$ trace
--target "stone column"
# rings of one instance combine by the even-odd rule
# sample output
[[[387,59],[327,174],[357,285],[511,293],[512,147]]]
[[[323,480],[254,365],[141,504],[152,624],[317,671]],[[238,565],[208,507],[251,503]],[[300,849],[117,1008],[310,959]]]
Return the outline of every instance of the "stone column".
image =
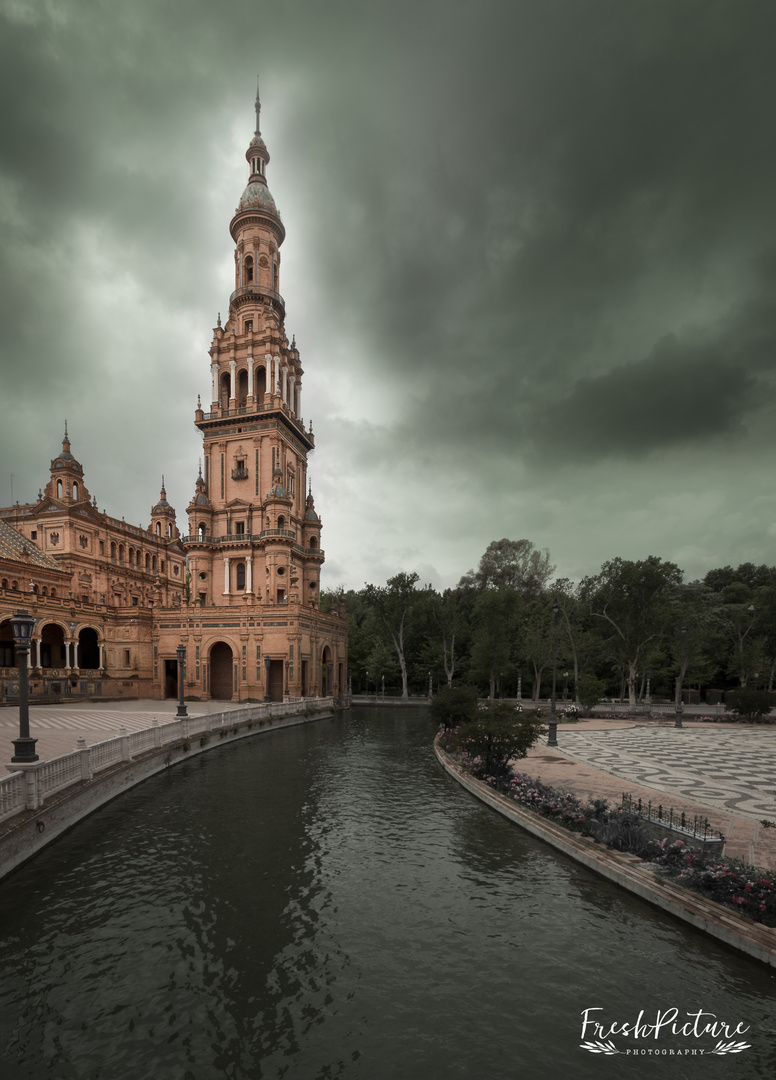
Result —
[[[214,361],[211,365],[211,400],[212,406],[219,404],[218,383],[218,363]]]
[[[246,558],[246,580],[245,593],[252,593],[252,556],[248,555]]]
[[[289,405],[292,413],[295,413],[295,387],[296,377],[292,374],[289,378]]]
[[[229,361],[230,371],[230,395],[229,402],[235,401],[236,405],[236,360],[233,359]]]
[[[223,595],[230,595],[230,589],[229,566],[230,561],[229,557],[224,557],[224,591]]]
[[[253,397],[254,393],[254,364],[252,356],[247,357],[248,369],[248,382],[247,391],[248,397]]]
[[[288,402],[288,368],[284,365],[282,368],[282,382],[281,397],[283,402],[287,404]]]

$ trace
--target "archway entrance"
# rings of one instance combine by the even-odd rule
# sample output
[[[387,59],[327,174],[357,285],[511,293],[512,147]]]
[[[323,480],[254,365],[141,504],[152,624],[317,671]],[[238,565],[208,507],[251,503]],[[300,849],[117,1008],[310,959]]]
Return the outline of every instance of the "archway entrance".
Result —
[[[332,692],[332,656],[330,648],[327,646],[323,648],[321,667],[321,692],[324,697],[329,696]]]
[[[79,632],[78,665],[81,670],[97,670],[100,665],[100,653],[97,632],[91,628],[84,628]]]
[[[210,686],[211,698],[219,700],[233,700],[233,655],[231,647],[222,641],[212,645],[210,652]]]
[[[46,670],[61,671],[66,667],[66,653],[63,629],[55,624],[47,624],[42,630],[41,635],[40,656],[42,669]]]
[[[12,668],[16,666],[14,641],[12,628],[10,620],[6,620],[0,623],[0,668]]]

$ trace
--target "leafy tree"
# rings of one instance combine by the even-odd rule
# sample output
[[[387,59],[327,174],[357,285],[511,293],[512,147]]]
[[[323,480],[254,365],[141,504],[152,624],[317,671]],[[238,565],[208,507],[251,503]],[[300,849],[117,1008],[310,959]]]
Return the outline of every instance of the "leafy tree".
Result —
[[[401,674],[403,698],[408,698],[407,647],[412,628],[413,615],[427,598],[423,594],[431,591],[430,587],[426,590],[419,590],[415,588],[420,576],[416,573],[401,572],[388,580],[386,586],[382,587],[367,584],[362,592],[365,602],[374,613],[379,624],[387,635],[396,653]]]
[[[639,667],[648,651],[661,638],[671,613],[669,602],[672,588],[681,584],[682,572],[675,564],[664,561],[655,555],[638,562],[616,558],[604,564],[599,575],[584,579],[581,586],[581,595],[588,600],[592,614],[610,629],[608,644],[613,659],[626,672],[629,700],[632,705],[636,702],[636,678]]]
[[[527,539],[513,541],[505,538],[490,543],[482,557],[476,571],[470,571],[460,579],[459,588],[473,588],[479,590],[509,588],[527,596],[535,596],[539,594],[554,571],[548,551],[541,552]]]
[[[516,590],[506,587],[499,589],[488,589],[477,595],[474,606],[473,615],[472,667],[488,681],[490,699],[494,699],[496,674],[509,665],[516,633],[516,614],[520,599]]]
[[[467,637],[468,626],[465,616],[463,597],[460,592],[448,589],[440,596],[435,595],[432,604],[432,611],[437,633],[441,639],[443,664],[447,685],[452,686],[456,665],[456,644],[460,647],[461,641]]]
[[[477,688],[469,685],[462,685],[455,687],[443,687],[435,694],[429,707],[432,719],[438,724],[447,728],[461,725],[476,719],[478,707],[478,695]]]

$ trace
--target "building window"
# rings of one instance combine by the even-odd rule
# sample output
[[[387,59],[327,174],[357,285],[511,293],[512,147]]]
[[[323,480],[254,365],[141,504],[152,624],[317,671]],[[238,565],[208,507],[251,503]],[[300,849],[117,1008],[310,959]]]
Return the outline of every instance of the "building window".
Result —
[[[132,600],[132,606],[137,608],[138,604],[138,597],[133,595]]]
[[[246,320],[245,325],[245,332],[252,332],[253,330],[253,320]]]
[[[32,529],[31,534],[31,538],[33,541],[37,540],[37,531]]]
[[[130,666],[131,662],[131,657],[129,649],[124,649],[124,661],[126,666]]]

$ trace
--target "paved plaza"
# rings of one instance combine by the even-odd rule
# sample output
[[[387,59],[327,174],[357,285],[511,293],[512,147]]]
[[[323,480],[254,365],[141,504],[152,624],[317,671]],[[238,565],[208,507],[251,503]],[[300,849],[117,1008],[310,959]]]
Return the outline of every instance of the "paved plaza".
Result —
[[[559,729],[559,747],[565,755],[622,779],[704,805],[755,817],[776,819],[776,728],[759,726],[687,725],[680,729],[670,726],[651,724],[611,730]]]
[[[30,735],[37,740],[36,750],[41,760],[50,760],[74,752],[78,738],[83,737],[89,746],[118,736],[120,726],[129,732],[150,728],[155,718],[161,725],[176,720],[177,700],[162,700],[131,700],[102,703],[97,701],[30,706]],[[0,762],[5,766],[13,754],[12,740],[19,735],[19,713],[17,707],[0,708]],[[234,703],[222,701],[187,702],[188,715],[192,717],[244,707],[244,703]]]

